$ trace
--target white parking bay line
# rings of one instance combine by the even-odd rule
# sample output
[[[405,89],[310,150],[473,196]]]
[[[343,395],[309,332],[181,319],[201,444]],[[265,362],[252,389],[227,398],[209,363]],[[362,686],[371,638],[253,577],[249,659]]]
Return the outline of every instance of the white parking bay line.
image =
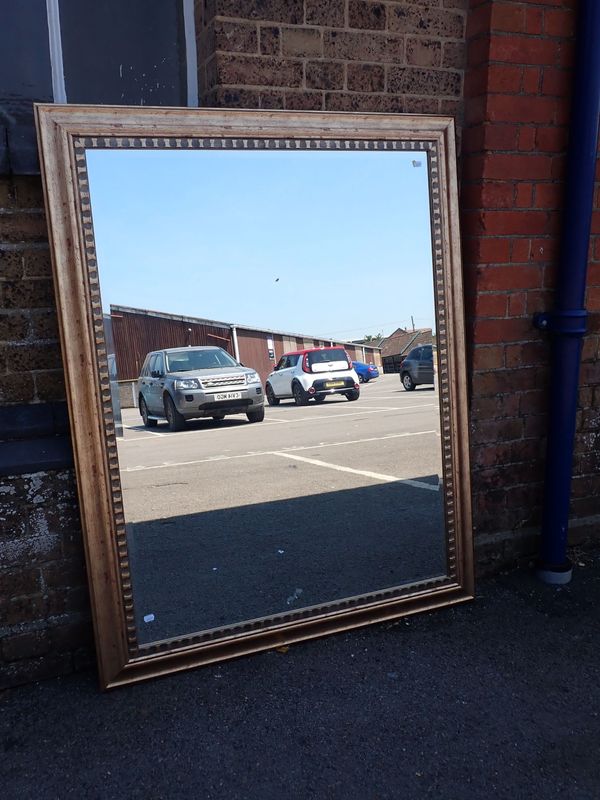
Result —
[[[397,434],[388,434],[378,437],[372,437],[360,439],[300,446],[296,446],[275,451],[271,450],[249,452],[230,456],[222,455],[216,455],[202,459],[178,462],[164,462],[160,464],[146,466],[142,465],[123,468],[121,472],[133,472],[194,465],[212,462],[247,458],[286,453],[291,451],[295,452],[307,450],[321,449],[325,447],[335,447],[401,438],[425,435],[440,435],[435,429],[422,431],[408,432]]]
[[[413,409],[419,409],[436,406],[432,403],[398,407],[374,406],[369,407],[358,406],[359,410],[353,412],[343,413],[336,412],[335,408],[331,406],[331,413],[290,418],[285,419],[269,416],[264,419],[263,425],[276,424],[289,424],[302,422],[337,419],[341,417],[349,417],[362,416],[368,414],[380,414],[392,411],[403,411]],[[236,426],[228,428],[221,428],[186,430],[181,431],[176,434],[176,441],[186,436],[202,436],[230,434],[247,428]],[[162,433],[145,429],[144,432],[157,436],[168,438],[174,434]],[[125,444],[145,437],[135,437],[137,438],[120,439],[119,444]]]
[[[361,397],[361,401],[363,400],[367,401],[371,401],[375,402],[381,400],[396,400],[402,402],[403,397],[407,400],[411,399],[414,403],[414,396],[407,396],[405,392],[398,392],[398,395],[375,395],[371,397]],[[429,400],[433,396],[433,394],[423,398]]]
[[[415,487],[434,491],[438,491],[439,486],[409,479],[400,479],[394,476],[387,475],[363,470],[359,470],[314,459],[304,457],[284,452],[274,452],[273,455],[303,462],[313,465],[327,468],[342,472],[349,473],[366,477],[385,482],[400,482]]]
[[[376,437],[363,438],[354,440],[346,440],[335,442],[327,442],[314,445],[295,446],[287,448],[283,448],[276,452],[286,452],[302,450],[319,449],[326,447],[335,447],[347,445],[357,444],[401,438],[424,435],[437,435],[438,431],[433,430],[409,432],[395,434],[386,434]]]
[[[333,406],[330,413],[323,415],[314,414],[310,416],[287,419],[283,419],[271,417],[267,418],[271,421],[290,423],[320,420],[329,420],[344,417],[361,416],[367,414],[378,414],[393,411],[402,411],[410,409],[419,409],[427,407],[433,407],[436,405],[432,403],[398,407],[383,406],[375,407],[359,406],[360,410],[346,413],[337,413]]]
[[[134,431],[137,433],[150,433],[154,436],[167,436],[167,433],[161,433],[158,431],[151,431],[146,428],[143,431],[138,428],[126,428],[130,431]],[[127,439],[123,439],[124,442],[135,442],[141,439],[146,439],[146,436],[136,436],[135,438],[131,437],[127,437]]]

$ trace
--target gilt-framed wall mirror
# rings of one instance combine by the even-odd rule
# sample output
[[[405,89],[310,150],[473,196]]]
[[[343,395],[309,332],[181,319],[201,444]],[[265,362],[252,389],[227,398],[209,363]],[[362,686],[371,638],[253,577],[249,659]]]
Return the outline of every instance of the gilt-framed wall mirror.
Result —
[[[37,105],[36,115],[74,449],[101,682],[109,687],[468,600],[473,597],[473,578],[463,306],[453,122],[450,118],[400,115]]]

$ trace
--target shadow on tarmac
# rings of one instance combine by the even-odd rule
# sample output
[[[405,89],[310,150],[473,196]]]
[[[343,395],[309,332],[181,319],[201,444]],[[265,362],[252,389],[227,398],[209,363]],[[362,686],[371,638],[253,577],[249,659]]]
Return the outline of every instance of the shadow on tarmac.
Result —
[[[401,481],[397,482],[128,524],[127,529],[139,642],[143,644],[327,602],[445,574],[446,562],[442,492],[413,487]],[[438,485],[438,475],[415,478],[422,482]]]

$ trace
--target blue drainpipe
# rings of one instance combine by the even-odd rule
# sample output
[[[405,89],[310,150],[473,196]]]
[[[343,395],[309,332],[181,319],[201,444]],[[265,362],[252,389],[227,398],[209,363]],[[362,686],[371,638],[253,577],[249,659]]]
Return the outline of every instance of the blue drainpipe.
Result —
[[[578,26],[575,46],[576,52],[564,201],[563,228],[554,312],[535,315],[534,322],[537,327],[552,334],[551,385],[542,532],[537,574],[544,582],[556,584],[569,583],[573,568],[566,555],[573,453],[577,407],[579,368],[583,336],[586,330],[585,290],[597,154],[598,128],[600,109],[600,0],[580,0],[578,7]]]

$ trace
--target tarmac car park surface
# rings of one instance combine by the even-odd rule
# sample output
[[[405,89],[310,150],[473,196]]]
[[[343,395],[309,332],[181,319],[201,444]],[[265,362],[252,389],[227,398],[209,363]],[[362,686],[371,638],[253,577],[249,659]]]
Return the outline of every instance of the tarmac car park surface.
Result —
[[[184,432],[171,433],[163,423],[151,431],[143,427],[137,409],[123,410],[124,436],[118,444],[121,475],[141,642],[150,641],[316,604],[443,573],[446,565],[442,526],[442,493],[439,489],[440,449],[437,392],[426,386],[407,394],[394,374],[362,386],[360,400],[350,403],[341,395],[332,395],[323,404],[298,407],[291,401],[267,409],[264,423],[251,426],[242,415],[219,422],[204,420],[189,422]],[[152,614],[151,624],[142,620]]]

